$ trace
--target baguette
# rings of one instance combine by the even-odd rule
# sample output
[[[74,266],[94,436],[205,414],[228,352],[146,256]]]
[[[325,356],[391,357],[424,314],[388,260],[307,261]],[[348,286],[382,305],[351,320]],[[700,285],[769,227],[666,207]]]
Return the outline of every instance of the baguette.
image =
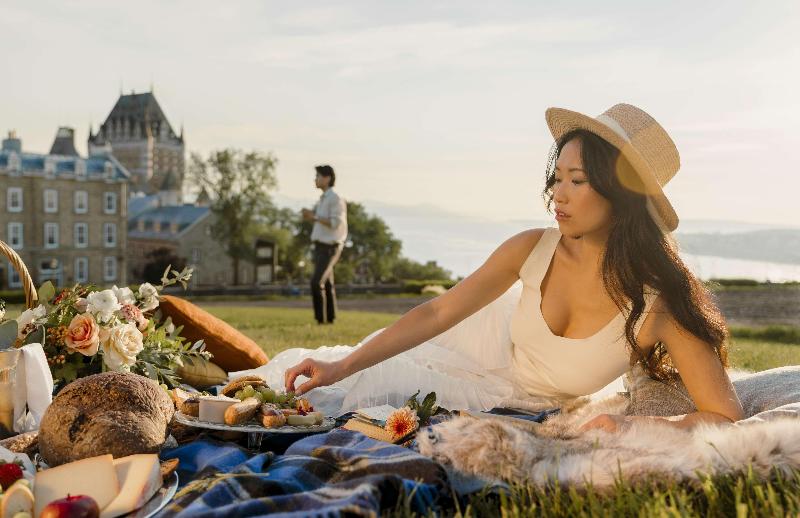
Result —
[[[225,410],[224,417],[225,424],[230,425],[240,425],[252,419],[262,404],[260,402],[256,397],[249,397],[238,403],[232,405]]]
[[[254,375],[247,375],[236,378],[228,383],[221,389],[220,394],[231,397],[238,391],[245,388],[246,386],[251,385],[255,388],[258,387],[267,387],[267,385],[261,377]]]

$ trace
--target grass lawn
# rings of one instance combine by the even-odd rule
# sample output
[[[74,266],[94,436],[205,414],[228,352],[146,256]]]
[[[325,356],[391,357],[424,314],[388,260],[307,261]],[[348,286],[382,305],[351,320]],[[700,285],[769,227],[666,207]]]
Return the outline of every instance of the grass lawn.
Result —
[[[208,306],[203,308],[232,325],[258,343],[265,351],[270,358],[282,350],[293,347],[315,348],[324,345],[354,345],[373,331],[386,326],[395,321],[399,315],[382,313],[372,313],[351,311],[347,312],[337,312],[335,325],[318,325],[314,319],[311,307],[306,310],[287,308],[228,306]]]
[[[642,481],[635,484],[621,482],[609,491],[577,491],[573,488],[561,488],[555,485],[543,488],[526,485],[514,486],[510,494],[502,496],[477,494],[457,512],[456,516],[543,516],[562,517],[585,516],[657,516],[661,517],[694,516],[800,516],[800,471],[788,477],[776,475],[770,481],[761,481],[751,474],[710,478],[694,484],[659,481]],[[392,314],[357,312],[341,312],[334,326],[316,326],[310,310],[255,307],[213,307],[205,308],[235,326],[260,344],[271,357],[281,350],[291,347],[316,347],[321,345],[354,344],[371,332],[395,321],[399,315]],[[781,332],[736,329],[731,345],[730,358],[733,367],[750,370],[761,370],[785,365],[800,364],[800,344],[793,340],[797,330]],[[391,515],[408,517],[409,511],[401,504]]]
[[[373,331],[392,323],[400,316],[395,314],[348,311],[339,312],[335,325],[318,326],[314,320],[311,308],[306,310],[302,309],[238,306],[206,306],[205,309],[234,326],[262,346],[270,357],[283,350],[292,347],[313,348],[324,345],[354,345]],[[800,343],[785,343],[783,335],[780,341],[763,339],[761,335],[773,336],[769,333],[745,332],[738,327],[736,335],[748,335],[748,337],[734,336],[731,341],[730,360],[733,367],[756,371],[780,366],[800,364]]]

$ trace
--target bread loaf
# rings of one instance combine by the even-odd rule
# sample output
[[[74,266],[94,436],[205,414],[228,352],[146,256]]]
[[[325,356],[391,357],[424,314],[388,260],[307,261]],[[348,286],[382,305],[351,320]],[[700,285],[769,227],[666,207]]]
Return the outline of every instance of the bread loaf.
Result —
[[[167,438],[167,427],[174,415],[174,407],[169,395],[152,380],[135,374],[115,372],[108,372],[79,379],[66,386],[55,398],[44,414],[39,433],[39,447],[41,455],[50,467],[82,459],[111,453],[115,458],[141,453],[158,453]]]

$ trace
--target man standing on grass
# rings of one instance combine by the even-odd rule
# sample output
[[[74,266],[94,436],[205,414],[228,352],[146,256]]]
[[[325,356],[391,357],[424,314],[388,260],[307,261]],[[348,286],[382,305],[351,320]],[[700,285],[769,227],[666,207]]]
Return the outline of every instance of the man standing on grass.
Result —
[[[313,210],[303,209],[302,213],[305,220],[314,222],[311,238],[313,253],[314,270],[311,280],[311,288],[315,317],[318,324],[333,323],[335,318],[336,304],[333,269],[340,256],[348,231],[347,222],[346,203],[332,188],[335,183],[335,172],[330,165],[315,166],[316,171],[315,186],[323,191],[319,201]]]

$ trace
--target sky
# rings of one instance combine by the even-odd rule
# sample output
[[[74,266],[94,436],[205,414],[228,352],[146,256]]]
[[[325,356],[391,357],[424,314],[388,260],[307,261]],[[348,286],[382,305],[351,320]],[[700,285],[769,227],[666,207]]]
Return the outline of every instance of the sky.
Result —
[[[544,110],[554,105],[596,116],[620,101],[643,107],[667,129],[680,150],[682,169],[665,190],[681,219],[733,220],[793,226],[800,222],[800,88],[799,3],[794,1],[750,2],[542,2],[528,1],[460,2],[412,1],[402,2],[144,1],[4,2],[0,6],[0,77],[0,133],[15,128],[28,151],[47,152],[59,125],[74,126],[79,150],[84,151],[89,124],[101,124],[121,92],[153,90],[174,128],[184,127],[188,151],[204,154],[227,146],[275,153],[280,197],[313,201],[313,165],[330,162],[337,170],[337,190],[347,199],[413,206],[421,205],[493,220],[535,220],[547,217],[540,198],[547,154],[552,142],[544,121]]]

